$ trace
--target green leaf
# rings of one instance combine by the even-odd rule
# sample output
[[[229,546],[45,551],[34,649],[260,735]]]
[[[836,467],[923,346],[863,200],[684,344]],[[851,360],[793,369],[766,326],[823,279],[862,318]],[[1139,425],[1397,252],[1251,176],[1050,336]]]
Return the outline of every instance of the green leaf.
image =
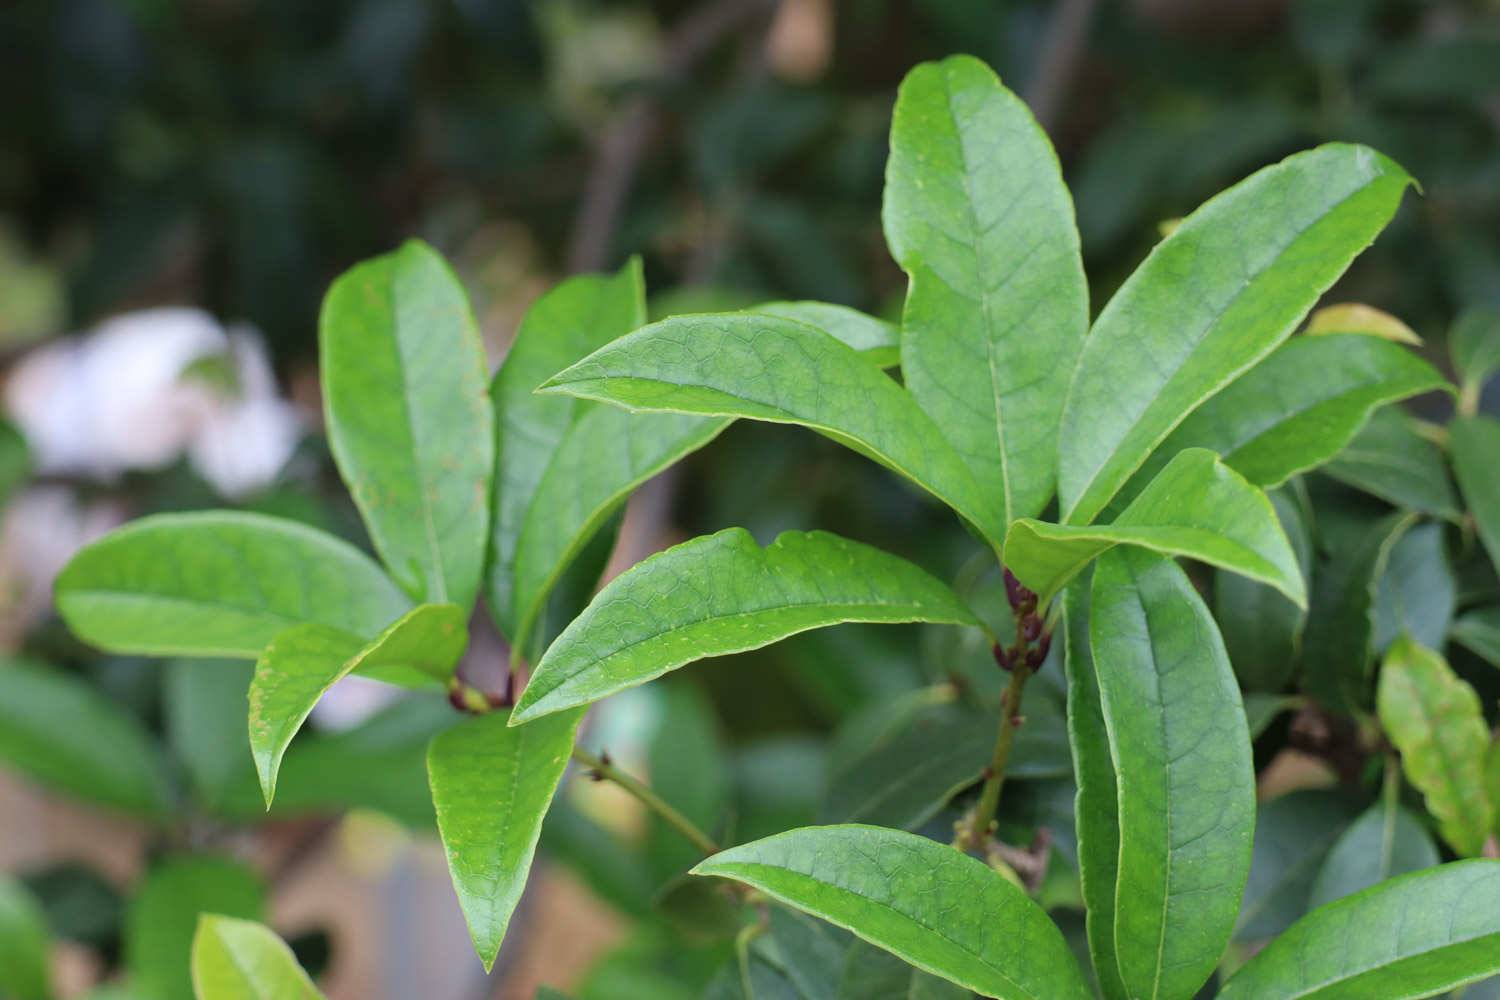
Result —
[[[194,994],[190,971],[192,945],[201,913],[212,913],[252,920],[262,920],[266,894],[258,876],[248,868],[227,859],[208,856],[171,857],[157,864],[146,876],[128,910],[124,930],[124,957],[134,991],[151,1000],[193,1000]]]
[[[1108,1000],[1121,1000],[1127,996],[1117,957],[1115,928],[1116,890],[1119,873],[1120,833],[1116,775],[1100,694],[1098,671],[1091,651],[1089,619],[1093,569],[1074,579],[1064,593],[1063,609],[1066,634],[1065,665],[1068,684],[1067,717],[1076,786],[1075,817],[1080,880],[1086,911],[1086,928],[1089,951],[1100,986]]]
[[[1456,519],[1459,515],[1457,500],[1440,450],[1430,441],[1418,434],[1410,418],[1397,407],[1388,407],[1377,412],[1344,450],[1321,470],[1332,478],[1398,506],[1449,519]]]
[[[1006,564],[1021,582],[1038,594],[1043,606],[1085,565],[1114,546],[1127,545],[1162,554],[1192,557],[1272,585],[1300,606],[1306,605],[1305,583],[1294,552],[1266,496],[1219,460],[1212,451],[1194,448],[1179,453],[1111,525],[1059,525],[1025,518],[1012,524],[1005,546]]]
[[[192,946],[191,971],[197,1000],[321,1000],[321,995],[298,964],[289,947],[273,931],[258,923],[205,912],[199,919]]]
[[[1467,612],[1454,623],[1450,631],[1451,638],[1492,665],[1500,669],[1500,607],[1488,607]]]
[[[1309,901],[1310,907],[1318,907],[1353,894],[1395,876],[1438,865],[1441,858],[1426,829],[1400,805],[1396,797],[1390,797],[1363,813],[1340,837],[1328,854],[1312,886]]]
[[[649,558],[612,580],[545,652],[511,717],[517,723],[590,702],[650,680],[694,660],[757,648],[806,630],[851,621],[896,623],[920,621],[978,625],[973,615],[943,583],[898,557],[826,532],[785,532],[763,550],[742,527],[691,540]]]
[[[1327,707],[1345,711],[1368,704],[1370,671],[1374,649],[1374,613],[1378,584],[1395,544],[1417,519],[1415,514],[1394,513],[1365,526],[1353,543],[1334,552],[1330,560],[1314,572],[1314,589],[1303,646],[1304,687]]]
[[[1105,554],[1096,564],[1090,600],[1089,633],[1116,784],[1119,847],[1113,923],[1120,977],[1129,996],[1191,996],[1212,973],[1233,930],[1250,864],[1255,805],[1255,789],[1250,742],[1238,687],[1212,618],[1183,571],[1171,560],[1123,547]]]
[[[582,711],[556,715],[526,726],[508,727],[506,713],[494,712],[469,719],[433,738],[428,754],[429,779],[440,833],[454,885],[477,952],[488,972],[497,956],[511,916],[525,886],[545,816],[569,760]]]
[[[609,402],[633,411],[662,411],[754,419],[808,426],[901,474],[948,504],[997,544],[1004,533],[1000,498],[981,491],[963,460],[910,395],[868,359],[825,332],[793,320],[751,313],[690,315],[664,320],[622,337],[548,380],[542,389]]]
[[[1231,572],[1216,572],[1214,579],[1214,611],[1233,666],[1243,690],[1275,692],[1284,691],[1297,666],[1307,612],[1274,588]],[[1304,581],[1309,577],[1312,558],[1312,540],[1302,505],[1285,489],[1267,494],[1282,528],[1292,546]]]
[[[50,935],[46,917],[37,901],[21,883],[7,875],[0,874],[0,995],[10,1000],[49,1000],[53,997],[50,969]]]
[[[1441,835],[1459,855],[1478,856],[1491,829],[1493,815],[1485,787],[1484,767],[1490,739],[1478,698],[1472,687],[1455,675],[1442,657],[1403,635],[1392,646],[1381,667],[1377,701],[1378,715],[1387,735],[1401,752],[1402,766],[1410,782],[1425,794],[1428,811],[1437,819]]]
[[[1457,602],[1457,583],[1446,552],[1443,524],[1426,523],[1415,526],[1401,537],[1392,548],[1377,587],[1375,613],[1374,649],[1382,652],[1404,631],[1420,644],[1432,648],[1440,648],[1447,636]]]
[[[11,497],[30,477],[32,470],[31,455],[25,439],[12,423],[0,419],[0,504],[6,504]]]
[[[211,656],[252,659],[281,631],[296,624],[318,623],[362,637],[374,635],[411,605],[370,558],[340,540],[294,522],[247,513],[201,512],[152,516],[135,521],[81,550],[59,576],[55,590],[59,611],[72,630],[89,643],[116,652],[158,656]]]
[[[1248,1000],[1271,997],[1304,998],[1379,997],[1383,1000],[1417,1000],[1500,972],[1500,861],[1479,860],[1458,862],[1401,876],[1312,911],[1243,966],[1225,985],[1218,996],[1223,1000]]]
[[[478,591],[488,529],[493,436],[484,347],[462,286],[439,253],[415,239],[396,250],[358,265],[333,282],[322,307],[319,334],[326,422],[330,449],[385,565],[413,599],[471,607]]]
[[[1063,518],[1073,524],[1091,522],[1158,445],[1189,413],[1271,352],[1393,215],[1411,178],[1393,161],[1364,147],[1330,143],[1265,168],[1204,204],[1158,245],[1103,309],[1083,347],[1062,422],[1059,488]]]
[[[1250,871],[1234,937],[1236,941],[1261,942],[1282,932],[1307,911],[1313,881],[1335,843],[1358,815],[1361,804],[1347,795],[1322,788],[1289,792],[1259,806]]]
[[[861,940],[850,943],[845,956],[837,1000],[971,1000],[972,995],[969,991],[909,965],[895,956]]]
[[[654,731],[650,736],[647,751],[647,769],[652,790],[668,802],[700,829],[712,832],[723,824],[731,782],[727,753],[712,702],[696,687],[688,683],[668,683],[656,687],[651,693],[657,696]],[[682,874],[703,856],[699,850],[654,812],[647,819],[646,858],[659,883]],[[688,880],[701,890],[702,882]]]
[[[158,752],[138,719],[117,705],[84,680],[60,669],[24,660],[0,660],[0,761],[45,785],[86,800],[134,814],[153,817],[166,815],[171,807],[171,798]]]
[[[895,325],[845,306],[816,301],[773,301],[754,306],[747,311],[772,315],[799,321],[823,330],[857,351],[882,368],[895,367],[900,361],[900,332]]]
[[[1500,310],[1490,307],[1476,307],[1466,311],[1458,317],[1448,334],[1448,345],[1451,359],[1460,381],[1460,413],[1472,414],[1476,411],[1481,393],[1487,381],[1500,371]]]
[[[1049,139],[1023,102],[1003,86],[989,66],[967,55],[914,67],[902,81],[893,118],[882,215],[887,243],[911,282],[903,313],[901,344],[902,376],[912,395],[955,445],[986,494],[1004,497],[1004,522],[1041,513],[1055,488],[1058,429],[1070,375],[1088,327],[1088,296],[1072,203]]]
[[[253,673],[253,664],[210,660],[176,660],[164,664],[162,672],[163,721],[172,755],[186,771],[196,804],[211,812],[234,808],[234,800],[246,779],[254,782],[254,768],[247,742],[225,735],[238,732],[248,714],[247,693]]]
[[[798,829],[726,850],[697,865],[693,873],[734,879],[850,931],[921,969],[990,997],[1060,999],[1089,997],[1089,989],[1064,939],[1041,908],[1008,880],[979,861],[946,846],[915,835],[877,827],[850,825]]]
[[[335,683],[356,669],[377,673],[398,669],[445,681],[467,645],[466,611],[454,604],[422,604],[398,619],[367,645],[339,630],[320,625],[297,625],[275,637],[259,658],[249,690],[249,741],[268,809],[275,796],[277,774],[284,752],[316,704]]]
[[[1319,308],[1312,314],[1304,331],[1304,335],[1314,337],[1332,335],[1353,334],[1421,347],[1424,342],[1407,324],[1391,314],[1362,303],[1338,303]]]
[[[1480,539],[1494,567],[1500,572],[1500,458],[1500,421],[1487,416],[1456,419],[1449,427],[1451,453],[1455,471],[1465,501],[1474,518]]]
[[[1448,386],[1437,370],[1409,350],[1378,338],[1352,334],[1292,338],[1191,413],[1153,452],[1122,493],[1133,497],[1178,451],[1199,446],[1219,453],[1227,464],[1251,482],[1264,487],[1277,486],[1294,475],[1326,463],[1345,448],[1378,407],[1424,392]]]

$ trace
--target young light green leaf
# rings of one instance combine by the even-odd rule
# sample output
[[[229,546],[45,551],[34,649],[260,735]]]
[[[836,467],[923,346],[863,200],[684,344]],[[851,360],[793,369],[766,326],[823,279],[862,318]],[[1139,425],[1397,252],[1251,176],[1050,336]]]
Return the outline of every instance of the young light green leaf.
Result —
[[[0,762],[49,787],[114,809],[149,817],[165,816],[172,806],[162,761],[141,722],[79,677],[59,669],[27,660],[0,660]]]
[[[1454,623],[1450,631],[1451,638],[1495,667],[1500,668],[1500,607],[1486,607],[1467,612]],[[1496,806],[1500,809],[1500,799]]]
[[[193,1000],[194,994],[190,970],[193,942],[201,913],[213,913],[250,920],[261,920],[265,906],[265,890],[258,876],[251,870],[229,859],[207,856],[172,857],[158,863],[147,875],[127,911],[124,932],[124,957],[132,988],[138,995],[156,1000]]]
[[[997,545],[1004,534],[1000,498],[984,493],[940,429],[901,387],[869,360],[829,334],[799,321],[752,313],[690,315],[664,320],[621,338],[548,380],[542,389],[608,402],[632,410],[677,412],[806,425],[901,474],[948,504]]]
[[[1345,897],[1396,876],[1434,866],[1440,863],[1440,855],[1425,828],[1401,806],[1395,797],[1388,797],[1364,813],[1343,833],[1330,851],[1313,883],[1308,904],[1315,908]]]
[[[89,643],[114,652],[147,655],[211,656],[252,659],[280,632],[296,624],[321,624],[362,637],[374,635],[411,604],[370,558],[338,538],[290,521],[253,514],[226,511],[158,515],[137,520],[81,550],[59,576],[55,589],[59,611],[72,630]]]
[[[647,681],[697,659],[754,649],[804,631],[844,622],[932,622],[978,625],[976,618],[946,586],[916,566],[884,552],[825,532],[785,532],[763,550],[742,527],[691,540],[649,558],[612,580],[545,652],[511,717],[517,723],[596,700]]]
[[[429,779],[440,833],[454,885],[477,952],[488,972],[497,956],[511,916],[525,886],[545,816],[569,760],[582,711],[559,714],[526,726],[508,727],[505,712],[494,712],[469,719],[433,738],[428,754]]]
[[[1375,610],[1374,649],[1382,652],[1403,632],[1420,644],[1435,649],[1441,647],[1448,633],[1457,602],[1457,583],[1447,555],[1443,524],[1429,522],[1415,526],[1401,537],[1392,548],[1377,586]]]
[[[1330,477],[1398,506],[1449,519],[1456,519],[1459,515],[1457,499],[1440,450],[1430,441],[1418,434],[1409,418],[1397,407],[1387,407],[1376,412],[1365,426],[1333,461],[1324,466],[1322,471]]]
[[[1314,590],[1303,644],[1304,688],[1327,707],[1343,711],[1368,705],[1374,634],[1374,613],[1378,582],[1385,570],[1391,550],[1416,519],[1416,514],[1393,513],[1365,527],[1350,546],[1339,550],[1314,573]]]
[[[1235,941],[1260,942],[1280,934],[1307,911],[1311,884],[1337,840],[1359,814],[1363,804],[1349,795],[1326,789],[1306,789],[1283,794],[1259,806],[1250,871],[1234,937]]]
[[[1091,522],[1157,446],[1194,409],[1272,351],[1394,214],[1410,178],[1396,163],[1365,147],[1330,143],[1264,169],[1205,203],[1158,245],[1103,310],[1085,343],[1070,389],[1062,423],[1059,491],[1064,519],[1074,524]]]
[[[389,570],[413,599],[471,606],[478,591],[488,523],[493,440],[484,348],[462,287],[439,253],[415,239],[393,252],[358,265],[333,282],[320,316],[321,367],[329,446],[377,548]]]
[[[987,495],[1003,496],[1005,522],[1041,513],[1055,486],[1058,428],[1071,371],[1088,328],[1088,296],[1072,203],[1049,139],[1023,102],[1003,86],[989,66],[967,55],[916,66],[902,81],[893,117],[882,217],[891,253],[910,278],[901,333],[902,376],[912,395],[954,444]]]
[[[1395,878],[1310,912],[1237,971],[1219,993],[1220,1000],[1258,1000],[1270,997],[1315,1000],[1351,997],[1379,997],[1383,1000],[1409,1000],[1436,995],[1500,971],[1500,860],[1460,861]]]
[[[1068,726],[1076,786],[1075,815],[1080,880],[1086,911],[1087,940],[1096,976],[1107,1000],[1123,1000],[1127,995],[1116,952],[1115,919],[1120,837],[1116,774],[1100,697],[1098,671],[1092,656],[1089,619],[1092,570],[1085,570],[1064,591],[1065,665],[1068,684],[1067,710]]]
[[[1006,539],[1005,559],[1012,572],[1046,604],[1082,567],[1116,545],[1134,546],[1161,554],[1194,558],[1274,586],[1301,607],[1306,605],[1305,583],[1295,555],[1266,495],[1221,462],[1213,452],[1196,448],[1180,452],[1112,524],[1095,526],[1056,524],[1025,518],[1013,523]]]
[[[1116,783],[1119,847],[1113,923],[1119,974],[1129,996],[1191,996],[1212,973],[1233,930],[1250,865],[1255,809],[1255,786],[1250,743],[1238,687],[1212,617],[1183,571],[1171,560],[1135,549],[1121,548],[1106,553],[1095,565],[1090,602],[1089,636]]]
[[[291,950],[277,935],[260,923],[205,912],[199,919],[192,946],[191,973],[197,1000],[321,1000],[322,996],[297,962]]]
[[[439,681],[447,680],[467,644],[466,611],[454,604],[422,604],[400,618],[367,644],[341,631],[320,625],[297,625],[275,637],[258,659],[249,691],[249,733],[252,752],[267,807],[274,800],[277,774],[284,752],[316,704],[335,683],[356,669],[374,673],[397,670]]]
[[[1449,427],[1451,457],[1464,499],[1474,518],[1480,539],[1494,566],[1500,571],[1500,422],[1488,415],[1456,419]]]
[[[846,825],[798,829],[726,850],[699,864],[692,872],[734,879],[850,931],[925,971],[998,1000],[1067,1000],[1090,996],[1083,975],[1062,936],[1043,910],[1017,887],[978,860],[923,837],[878,827]]]
[[[817,301],[774,301],[757,305],[746,311],[778,316],[799,321],[823,330],[862,354],[873,363],[883,368],[892,367],[900,363],[900,332],[895,325],[845,306]]]
[[[1480,395],[1487,381],[1500,371],[1500,310],[1490,307],[1476,307],[1462,313],[1449,331],[1448,342],[1451,360],[1460,380],[1460,414],[1473,415],[1477,410]]]
[[[36,900],[20,882],[7,875],[0,874],[0,995],[10,1000],[53,1000],[50,966],[50,934],[45,914]]]
[[[1402,766],[1410,782],[1424,793],[1428,810],[1438,821],[1442,837],[1462,856],[1478,856],[1492,827],[1493,811],[1486,792],[1484,771],[1490,736],[1474,688],[1455,675],[1443,658],[1403,635],[1392,646],[1381,667],[1377,699],[1378,714],[1384,731],[1401,752]]]
[[[1389,313],[1362,303],[1338,303],[1318,308],[1310,317],[1304,332],[1308,336],[1319,336],[1353,334],[1421,347],[1424,342],[1407,324]]]
[[[1232,665],[1245,691],[1279,692],[1285,690],[1296,669],[1307,613],[1276,589],[1231,572],[1216,572],[1214,578],[1214,610]],[[1312,560],[1312,541],[1303,506],[1289,490],[1277,490],[1267,494],[1294,552],[1304,580],[1309,577]]]
[[[1195,410],[1159,445],[1121,493],[1127,497],[1136,495],[1166,462],[1186,447],[1205,447],[1219,453],[1228,465],[1254,484],[1268,488],[1327,462],[1344,449],[1378,407],[1424,392],[1449,387],[1438,371],[1411,351],[1382,339],[1352,334],[1330,334],[1325,336],[1292,338]]]

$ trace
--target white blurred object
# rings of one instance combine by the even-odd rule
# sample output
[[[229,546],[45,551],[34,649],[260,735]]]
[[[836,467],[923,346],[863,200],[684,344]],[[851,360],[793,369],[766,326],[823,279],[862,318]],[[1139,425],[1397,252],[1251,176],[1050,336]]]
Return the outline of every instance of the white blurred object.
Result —
[[[0,533],[0,648],[13,649],[27,629],[50,610],[54,578],[79,548],[125,521],[124,510],[111,503],[84,503],[66,486],[33,487],[13,499],[4,512]]]
[[[52,342],[32,352],[16,366],[6,387],[6,406],[27,439],[39,472],[115,479],[126,470],[162,468],[186,452],[197,471],[224,497],[240,497],[270,483],[293,452],[303,424],[293,405],[278,396],[262,339],[252,330],[240,327],[228,332],[204,311],[173,306],[130,313],[105,322],[89,335]],[[189,369],[216,362],[223,365],[223,386]]]

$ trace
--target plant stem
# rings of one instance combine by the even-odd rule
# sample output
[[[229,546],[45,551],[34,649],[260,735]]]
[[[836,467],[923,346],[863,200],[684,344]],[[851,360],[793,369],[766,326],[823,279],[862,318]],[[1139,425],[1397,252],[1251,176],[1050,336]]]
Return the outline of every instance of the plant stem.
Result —
[[[1024,686],[1033,670],[1023,661],[1014,664],[1001,705],[1001,717],[991,761],[986,771],[985,781],[967,833],[960,836],[960,849],[968,849],[982,845],[987,839],[999,805],[1002,789],[1015,735]]]
[[[679,811],[668,803],[642,782],[615,767],[605,756],[596,756],[576,745],[572,752],[573,759],[589,769],[601,780],[609,780],[631,795],[673,827],[707,856],[719,853],[721,849],[719,845]]]

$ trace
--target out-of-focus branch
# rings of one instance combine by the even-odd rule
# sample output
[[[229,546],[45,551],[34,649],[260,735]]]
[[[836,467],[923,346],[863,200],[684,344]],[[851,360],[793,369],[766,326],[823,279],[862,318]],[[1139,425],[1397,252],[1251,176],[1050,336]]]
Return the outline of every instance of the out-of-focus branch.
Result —
[[[646,147],[657,125],[659,111],[655,95],[643,94],[630,99],[609,124],[599,142],[571,238],[568,267],[571,272],[597,270],[608,264],[608,253],[625,200],[634,184]],[[654,89],[681,82],[694,65],[732,32],[758,18],[768,18],[775,7],[775,0],[718,0],[694,9],[672,29],[664,46]]]
[[[1084,50],[1090,23],[1098,0],[1062,0],[1053,10],[1034,75],[1025,90],[1025,99],[1041,125],[1050,132],[1055,126],[1072,83],[1079,60]]]

